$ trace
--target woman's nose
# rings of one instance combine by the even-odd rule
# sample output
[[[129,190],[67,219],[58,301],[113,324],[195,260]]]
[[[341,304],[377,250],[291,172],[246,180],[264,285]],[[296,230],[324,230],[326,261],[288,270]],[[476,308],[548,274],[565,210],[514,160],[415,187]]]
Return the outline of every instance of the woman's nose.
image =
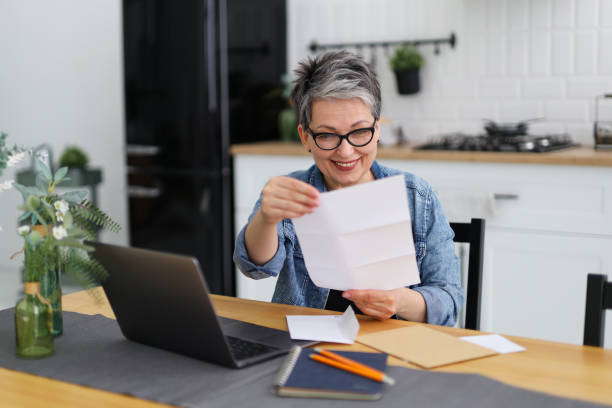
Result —
[[[351,155],[352,154],[354,149],[352,145],[351,146],[347,139],[343,139],[340,145],[336,148],[337,154],[343,157],[347,157]]]

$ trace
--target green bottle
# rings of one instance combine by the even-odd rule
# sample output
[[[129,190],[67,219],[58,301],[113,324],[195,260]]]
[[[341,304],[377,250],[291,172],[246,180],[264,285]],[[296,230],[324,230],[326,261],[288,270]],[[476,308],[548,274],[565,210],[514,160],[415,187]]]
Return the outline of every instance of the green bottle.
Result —
[[[62,293],[60,277],[59,262],[56,260],[59,259],[59,255],[57,255],[49,265],[46,272],[41,279],[40,292],[43,297],[49,300],[51,307],[53,326],[52,333],[53,331],[54,336],[60,336],[63,332],[62,299]],[[58,254],[57,248],[56,249],[55,253]]]
[[[47,300],[40,295],[40,282],[25,282],[24,287],[25,297],[18,302],[15,308],[15,321],[16,351],[18,357],[32,359],[45,357],[54,354],[54,342],[52,312],[51,306]]]

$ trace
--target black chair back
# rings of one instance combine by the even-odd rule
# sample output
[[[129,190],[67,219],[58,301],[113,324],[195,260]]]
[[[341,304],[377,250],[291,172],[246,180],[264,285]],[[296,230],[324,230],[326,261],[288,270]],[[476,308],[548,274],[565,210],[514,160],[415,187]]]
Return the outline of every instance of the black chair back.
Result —
[[[583,344],[593,346],[603,347],[604,340],[605,320],[605,315],[604,311],[607,309],[612,309],[612,282],[607,282],[607,275],[597,274],[589,274],[587,278],[587,284],[584,331]]]
[[[454,242],[463,243],[469,243],[468,271],[467,288],[467,298],[465,308],[465,328],[479,331],[480,325],[481,299],[484,247],[485,220],[478,218],[472,218],[470,223],[465,223],[451,222],[450,225],[455,233]]]

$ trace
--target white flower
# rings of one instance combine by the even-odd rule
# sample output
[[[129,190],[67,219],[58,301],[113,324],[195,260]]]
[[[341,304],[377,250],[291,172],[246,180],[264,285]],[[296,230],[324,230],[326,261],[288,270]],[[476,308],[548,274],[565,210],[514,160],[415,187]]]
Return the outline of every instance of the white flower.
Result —
[[[27,225],[23,225],[25,226],[19,226],[17,230],[19,235],[24,236],[30,231],[30,227]]]
[[[67,237],[67,233],[66,229],[62,226],[56,226],[58,227],[53,227],[52,231],[55,239],[60,240],[66,237]]]
[[[64,220],[62,213],[60,211],[56,211],[55,216],[56,214],[56,218],[58,222],[63,222]]]
[[[11,188],[14,181],[15,180],[7,180],[1,183],[0,184],[0,192],[9,190]]]
[[[10,155],[7,162],[7,167],[11,167],[15,165],[25,158],[26,154],[26,152],[18,152]]]
[[[69,209],[69,207],[68,203],[64,200],[54,201],[54,206],[56,210],[61,213],[62,216],[66,214]]]

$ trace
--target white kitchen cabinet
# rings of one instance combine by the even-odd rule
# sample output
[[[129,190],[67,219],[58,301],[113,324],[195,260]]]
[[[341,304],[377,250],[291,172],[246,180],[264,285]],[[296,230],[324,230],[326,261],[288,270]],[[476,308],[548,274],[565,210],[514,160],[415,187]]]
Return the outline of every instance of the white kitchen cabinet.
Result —
[[[235,205],[234,212],[235,236],[246,223],[255,203],[259,197],[261,191],[271,177],[287,174],[296,170],[309,168],[313,162],[310,157],[303,156],[247,155],[235,155],[234,160],[234,201]],[[236,292],[238,297],[257,300],[270,301],[275,288],[276,278],[269,278],[258,280],[254,280],[245,276],[236,269]]]
[[[492,163],[387,159],[378,161],[384,165],[413,173],[428,180],[437,192],[461,192],[478,196],[497,196],[494,207],[486,216],[485,252],[481,330],[579,344],[582,340],[587,273],[606,273],[612,280],[612,167],[590,166]],[[313,159],[302,156],[249,155],[234,156],[236,234],[244,224],[262,188],[270,177],[310,166]],[[275,284],[273,279],[258,281],[251,280],[238,273],[237,284],[238,296],[262,300],[270,300]],[[612,319],[607,326],[606,347],[612,347]]]
[[[541,231],[524,231],[493,227],[487,230],[481,323],[482,329],[502,333],[578,344],[582,344],[586,285],[587,273],[607,273],[612,279],[612,236],[602,237],[564,233],[549,233]],[[609,324],[605,341],[608,347],[612,346],[612,331]]]

